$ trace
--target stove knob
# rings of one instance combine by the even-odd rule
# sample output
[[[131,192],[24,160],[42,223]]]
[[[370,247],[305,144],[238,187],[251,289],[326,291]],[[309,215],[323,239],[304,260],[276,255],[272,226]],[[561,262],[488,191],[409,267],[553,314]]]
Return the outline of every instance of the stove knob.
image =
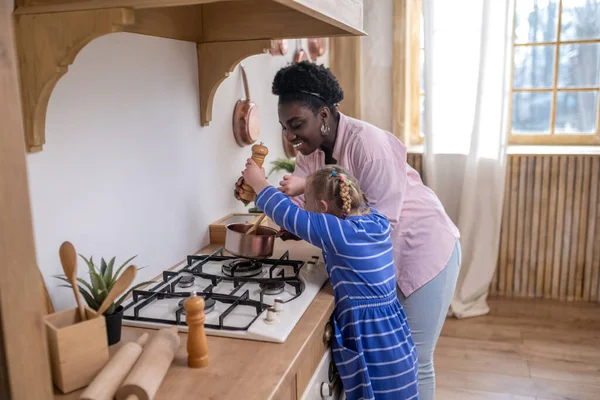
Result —
[[[330,383],[322,382],[320,390],[321,397],[324,399],[331,398],[329,397],[333,396],[333,387]]]
[[[267,312],[266,316],[264,320],[267,324],[275,324],[279,323],[279,319],[277,315],[276,310],[272,307],[268,309]]]
[[[311,260],[312,261],[308,261],[306,267],[307,272],[312,273],[314,273],[316,270],[316,266],[315,262]]]
[[[278,297],[274,301],[274,308],[276,312],[280,312],[283,311],[284,307],[283,304],[284,304],[282,299]]]

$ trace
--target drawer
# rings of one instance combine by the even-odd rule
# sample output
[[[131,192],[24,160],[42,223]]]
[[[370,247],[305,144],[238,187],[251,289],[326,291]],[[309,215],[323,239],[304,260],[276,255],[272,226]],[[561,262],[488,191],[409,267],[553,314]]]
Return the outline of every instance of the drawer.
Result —
[[[305,352],[299,368],[296,374],[296,382],[297,398],[301,399],[311,380],[317,371],[324,357],[330,353],[329,348],[329,342],[333,336],[333,329],[331,323],[328,321],[319,327],[317,331],[318,333],[311,343],[309,348]]]
[[[309,382],[302,396],[297,399],[299,400],[340,400],[344,397],[342,385],[338,375],[333,366],[333,360],[329,351],[324,354],[324,355],[316,369],[315,373]]]

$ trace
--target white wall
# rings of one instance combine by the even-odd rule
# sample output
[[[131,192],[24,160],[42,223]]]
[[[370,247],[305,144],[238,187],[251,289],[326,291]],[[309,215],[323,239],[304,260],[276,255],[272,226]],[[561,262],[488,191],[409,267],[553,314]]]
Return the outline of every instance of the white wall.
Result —
[[[120,33],[101,37],[84,48],[54,90],[48,108],[46,124],[46,145],[41,153],[28,155],[28,163],[37,259],[56,309],[62,309],[75,305],[69,289],[58,287],[59,281],[51,276],[62,272],[57,250],[63,241],[70,240],[80,254],[109,258],[116,255],[118,262],[138,253],[136,265],[149,267],[139,273],[136,281],[150,278],[178,262],[208,243],[208,225],[228,213],[245,209],[232,195],[234,184],[251,152],[250,147],[239,148],[233,138],[231,124],[232,113],[236,100],[244,95],[239,69],[221,84],[215,96],[212,121],[209,127],[200,127],[197,85],[197,64],[195,44],[132,34]],[[268,54],[250,57],[245,61],[252,97],[258,106],[262,118],[261,140],[271,149],[267,161],[283,156],[280,127],[277,118],[277,98],[271,94],[271,81],[278,69],[292,60],[296,41],[290,41],[290,51],[283,57],[273,57]],[[79,276],[88,278],[84,263],[79,262]],[[327,62],[327,54],[317,62]]]

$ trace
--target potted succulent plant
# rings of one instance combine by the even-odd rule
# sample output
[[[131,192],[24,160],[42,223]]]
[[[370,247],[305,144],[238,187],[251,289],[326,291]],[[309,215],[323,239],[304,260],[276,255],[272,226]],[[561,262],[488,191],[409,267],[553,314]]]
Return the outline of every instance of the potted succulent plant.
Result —
[[[280,158],[271,162],[273,166],[267,175],[267,179],[273,172],[280,171],[284,171],[290,174],[294,172],[295,168],[295,163],[296,165],[295,159],[289,158]],[[248,211],[251,213],[262,213],[262,211],[256,207],[251,207]]]
[[[79,255],[85,262],[88,268],[90,279],[88,282],[81,278],[77,278],[79,290],[81,294],[90,308],[97,311],[124,269],[137,255],[132,257],[127,260],[114,271],[115,257],[112,257],[108,263],[102,257],[99,268],[95,264],[92,256],[88,258],[80,254]],[[125,299],[133,290],[152,282],[153,281],[146,281],[133,286],[126,291],[122,296],[112,303],[103,315],[105,315],[108,344],[112,345],[120,341],[121,334],[122,318],[124,309],[121,304]],[[71,285],[68,280],[64,275],[55,275],[56,278],[67,283],[59,286],[72,289]],[[137,268],[138,271],[146,267]]]

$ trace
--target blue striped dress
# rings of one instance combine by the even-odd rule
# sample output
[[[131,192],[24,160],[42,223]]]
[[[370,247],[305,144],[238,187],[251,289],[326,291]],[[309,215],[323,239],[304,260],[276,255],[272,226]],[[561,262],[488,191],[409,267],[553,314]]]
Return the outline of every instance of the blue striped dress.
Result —
[[[327,270],[334,292],[336,304],[333,320],[336,340],[332,343],[333,358],[341,378],[347,399],[407,400],[419,398],[417,379],[417,354],[404,311],[397,299],[392,243],[390,237],[391,228],[388,220],[371,208],[371,214],[340,219],[330,214],[310,213],[300,208],[285,195],[270,185],[257,196],[256,205],[281,227],[322,249]]]

